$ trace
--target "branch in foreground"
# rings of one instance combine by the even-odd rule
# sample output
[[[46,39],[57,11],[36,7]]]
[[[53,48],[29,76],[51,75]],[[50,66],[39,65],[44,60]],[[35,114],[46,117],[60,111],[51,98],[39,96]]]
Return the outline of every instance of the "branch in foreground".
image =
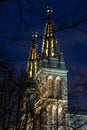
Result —
[[[63,30],[72,28],[76,26],[85,22],[87,22],[87,18],[85,18],[80,20],[76,22],[75,22],[70,25],[65,26],[56,30],[56,32],[61,31]]]

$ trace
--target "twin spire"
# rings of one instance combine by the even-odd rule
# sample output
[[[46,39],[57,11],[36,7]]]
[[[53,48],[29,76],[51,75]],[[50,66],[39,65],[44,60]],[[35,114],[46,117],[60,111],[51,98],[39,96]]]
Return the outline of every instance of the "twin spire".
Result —
[[[57,53],[58,45],[57,46],[57,41],[55,37],[54,22],[52,16],[53,18],[52,14],[53,10],[52,11],[52,7],[48,7],[47,14],[48,12],[47,16],[48,14],[47,19],[47,23],[46,24],[45,31],[43,41],[43,45],[41,46],[43,46],[42,50],[42,54],[43,56],[48,58],[52,57],[56,57]]]
[[[34,77],[38,70],[38,52],[37,39],[37,32],[33,32],[32,35],[32,45],[30,54],[29,63],[29,69],[28,67],[29,76],[30,78],[34,78]]]
[[[32,33],[32,44],[30,57],[29,62],[29,69],[28,67],[29,76],[30,78],[34,78],[36,74],[39,69],[44,67],[47,68],[63,69],[65,69],[65,63],[63,59],[63,52],[62,54],[59,50],[58,52],[58,45],[55,33],[54,24],[52,13],[53,13],[52,7],[48,7],[47,14],[48,12],[47,17],[47,21],[44,34],[42,48],[41,56],[39,57],[38,58],[38,53],[37,38],[37,33],[35,32]]]

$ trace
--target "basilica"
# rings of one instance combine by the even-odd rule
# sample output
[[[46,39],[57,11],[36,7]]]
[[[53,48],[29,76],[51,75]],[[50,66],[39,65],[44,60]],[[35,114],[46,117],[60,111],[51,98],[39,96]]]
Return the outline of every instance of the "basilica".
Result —
[[[68,96],[67,81],[67,77],[68,71],[66,67],[64,59],[63,52],[59,46],[58,40],[56,34],[53,17],[53,11],[51,7],[48,7],[47,12],[47,17],[45,29],[43,37],[42,46],[40,54],[39,54],[37,38],[37,32],[33,32],[32,35],[32,44],[27,68],[27,72],[30,80],[35,82],[34,101],[34,115],[32,118],[29,113],[28,115],[27,126],[26,130],[76,130],[76,128],[79,130],[87,130],[86,124],[81,127],[78,127],[82,124],[80,123],[85,123],[85,119],[87,119],[87,116],[83,121],[83,116],[79,115],[72,116],[74,115],[73,114],[69,114],[68,109]],[[76,122],[77,118],[80,120],[79,124],[77,123]]]

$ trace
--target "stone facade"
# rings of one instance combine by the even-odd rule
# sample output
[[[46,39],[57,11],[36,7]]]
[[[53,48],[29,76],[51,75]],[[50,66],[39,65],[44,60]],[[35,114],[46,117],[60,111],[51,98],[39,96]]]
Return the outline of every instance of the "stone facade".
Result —
[[[67,70],[61,70],[46,68],[39,70],[36,76],[37,86],[36,92],[36,96],[35,111],[37,115],[38,113],[38,119],[36,119],[38,123],[36,125],[36,129],[34,130],[42,130],[40,129],[46,130],[44,129],[51,130],[49,129],[56,130],[60,128],[61,130],[65,129],[66,125],[65,126],[66,122],[65,119],[67,111],[67,106],[68,108],[67,101]],[[43,120],[42,121],[42,122],[39,121]]]

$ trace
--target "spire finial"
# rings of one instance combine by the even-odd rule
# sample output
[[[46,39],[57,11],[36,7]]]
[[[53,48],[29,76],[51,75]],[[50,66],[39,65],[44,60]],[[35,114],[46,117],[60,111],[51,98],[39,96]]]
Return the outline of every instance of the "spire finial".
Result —
[[[48,24],[53,24],[52,12],[53,12],[52,6],[49,5],[47,8],[47,13],[48,17],[47,15],[48,19],[47,17],[48,21],[47,19]]]
[[[38,32],[34,31],[32,33],[32,45],[33,47],[36,43],[37,45],[37,33]]]
[[[32,39],[35,38],[37,38],[37,33],[38,32],[34,31],[32,33]]]
[[[47,8],[47,12],[49,13],[50,11],[52,14],[53,10],[51,5],[50,4]]]

